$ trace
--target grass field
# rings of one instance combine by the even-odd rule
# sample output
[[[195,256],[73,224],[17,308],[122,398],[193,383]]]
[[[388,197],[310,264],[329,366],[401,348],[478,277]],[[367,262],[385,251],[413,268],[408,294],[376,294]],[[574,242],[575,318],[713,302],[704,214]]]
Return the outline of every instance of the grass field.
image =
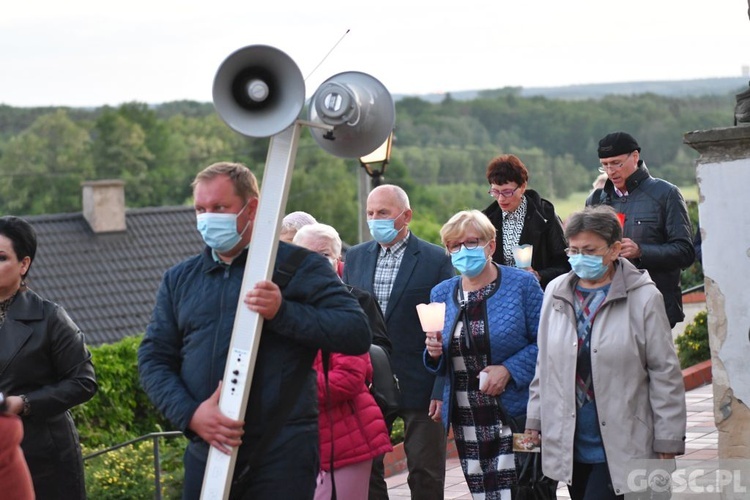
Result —
[[[555,211],[563,221],[572,213],[581,209],[585,206],[585,201],[589,194],[589,192],[576,192],[564,199],[553,199],[549,200],[555,205]],[[679,187],[686,201],[698,201],[698,188],[696,184],[691,186]]]

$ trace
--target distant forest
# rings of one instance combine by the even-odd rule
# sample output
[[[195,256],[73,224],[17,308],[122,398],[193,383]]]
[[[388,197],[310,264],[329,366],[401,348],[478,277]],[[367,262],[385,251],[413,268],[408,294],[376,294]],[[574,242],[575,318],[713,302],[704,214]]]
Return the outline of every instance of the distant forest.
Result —
[[[485,208],[491,200],[486,193],[485,167],[491,158],[504,152],[518,155],[530,170],[530,187],[553,201],[589,189],[597,173],[597,140],[613,130],[626,130],[636,137],[643,149],[642,156],[653,174],[681,186],[695,185],[695,152],[681,142],[687,131],[732,126],[736,93],[744,89],[740,87],[735,91],[716,95],[669,97],[652,93],[569,99],[538,96],[524,97],[520,87],[482,91],[471,99],[457,99],[447,93],[438,103],[416,97],[399,98],[391,164],[387,168],[384,181],[400,185],[409,192],[415,214],[414,228],[432,240],[443,223],[456,211],[467,208]],[[0,214],[30,215],[81,211],[81,181],[122,178],[126,183],[126,204],[131,207],[182,205],[191,202],[190,182],[197,171],[211,163],[223,160],[244,162],[262,179],[269,139],[250,139],[233,132],[221,120],[210,103],[182,101],[153,105],[135,102],[93,109],[67,108],[17,108],[0,105]],[[359,162],[332,157],[317,146],[309,133],[304,132],[297,155],[287,211],[303,210],[336,227],[345,241],[357,241],[358,214],[357,185]]]

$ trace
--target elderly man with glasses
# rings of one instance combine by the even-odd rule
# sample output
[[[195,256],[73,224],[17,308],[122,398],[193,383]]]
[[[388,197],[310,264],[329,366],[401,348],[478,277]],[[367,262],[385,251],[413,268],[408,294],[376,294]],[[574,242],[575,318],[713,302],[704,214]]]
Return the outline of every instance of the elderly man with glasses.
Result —
[[[663,296],[667,315],[672,328],[684,319],[680,278],[681,270],[691,265],[695,258],[690,220],[684,199],[678,188],[665,180],[652,177],[640,156],[641,148],[633,137],[625,132],[615,132],[607,135],[599,141],[598,154],[601,166],[599,170],[607,174],[608,178],[603,188],[595,190],[586,201],[586,206],[597,205],[608,205],[614,207],[623,226],[623,236],[620,256],[629,259],[636,267],[647,270]]]

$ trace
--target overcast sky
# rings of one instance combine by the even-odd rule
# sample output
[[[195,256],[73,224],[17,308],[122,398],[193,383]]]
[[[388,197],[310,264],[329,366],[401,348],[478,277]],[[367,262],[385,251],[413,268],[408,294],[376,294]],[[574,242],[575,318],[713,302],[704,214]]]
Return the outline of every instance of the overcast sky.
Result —
[[[393,94],[415,94],[521,86],[530,87],[633,81],[649,81],[737,76],[750,64],[750,24],[747,0],[712,0],[708,2],[687,2],[683,0],[484,0],[480,1],[414,0],[243,0],[127,0],[19,0],[6,2],[0,13],[0,103],[16,106],[64,105],[69,106],[117,105],[131,101],[154,103],[185,99],[210,102],[213,78],[221,62],[233,51],[248,45],[263,44],[277,47],[292,57],[306,78],[306,95],[310,97],[321,82],[340,71],[363,71],[380,79]]]

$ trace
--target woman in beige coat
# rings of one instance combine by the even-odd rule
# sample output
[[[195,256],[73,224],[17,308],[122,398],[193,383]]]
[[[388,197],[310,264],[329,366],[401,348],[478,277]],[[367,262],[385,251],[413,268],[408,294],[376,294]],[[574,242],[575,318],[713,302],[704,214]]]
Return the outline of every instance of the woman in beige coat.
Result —
[[[620,498],[637,488],[642,481],[634,480],[634,470],[645,465],[647,459],[661,459],[658,469],[673,470],[675,455],[684,453],[686,411],[683,382],[662,297],[647,273],[634,267],[628,260],[619,257],[622,233],[618,219],[611,207],[601,206],[572,214],[564,231],[569,245],[567,252],[573,271],[552,281],[546,289],[538,333],[539,354],[527,410],[527,432],[536,440],[541,436],[543,471],[546,476],[567,483],[572,500],[600,500]]]

